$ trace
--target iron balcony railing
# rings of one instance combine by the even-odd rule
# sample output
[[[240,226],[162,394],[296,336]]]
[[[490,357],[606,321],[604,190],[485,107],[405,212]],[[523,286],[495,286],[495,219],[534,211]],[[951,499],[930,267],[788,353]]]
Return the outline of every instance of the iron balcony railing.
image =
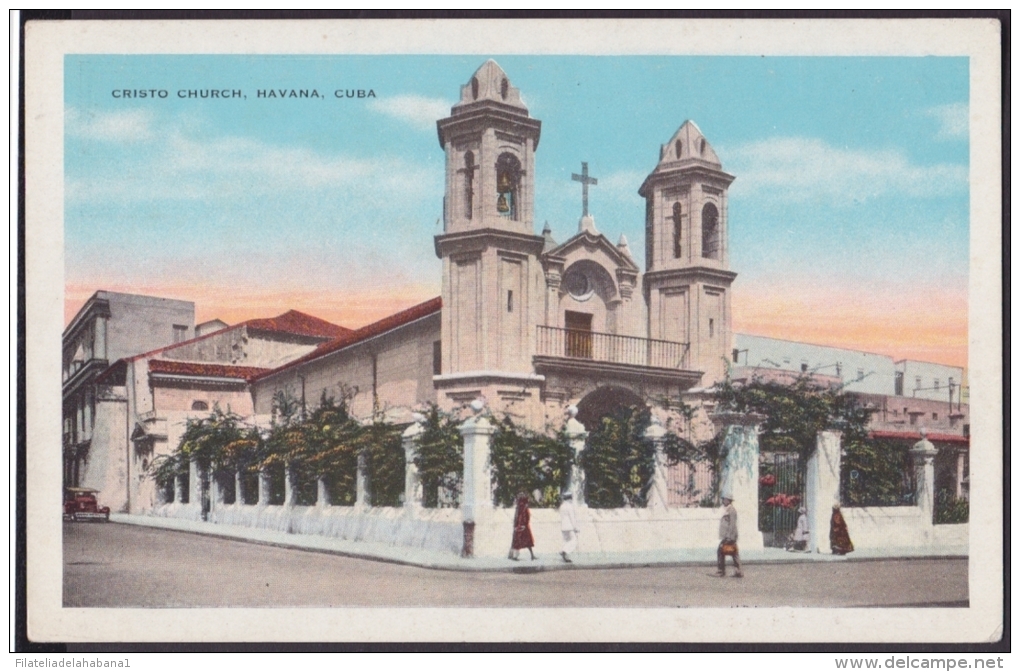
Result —
[[[689,344],[676,342],[579,330],[573,330],[539,325],[537,335],[537,355],[597,361],[672,369],[687,369]]]

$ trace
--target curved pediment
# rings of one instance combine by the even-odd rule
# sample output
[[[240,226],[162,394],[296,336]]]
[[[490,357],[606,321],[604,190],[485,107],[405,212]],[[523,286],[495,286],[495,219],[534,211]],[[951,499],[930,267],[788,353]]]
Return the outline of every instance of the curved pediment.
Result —
[[[584,230],[574,236],[558,246],[546,252],[543,256],[551,256],[564,258],[568,265],[582,258],[586,258],[607,267],[612,272],[618,269],[638,273],[640,269],[630,256],[614,245],[602,234]]]

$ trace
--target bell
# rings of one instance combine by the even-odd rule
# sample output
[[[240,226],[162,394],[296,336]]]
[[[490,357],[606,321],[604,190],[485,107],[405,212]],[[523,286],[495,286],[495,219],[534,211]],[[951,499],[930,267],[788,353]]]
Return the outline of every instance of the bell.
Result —
[[[510,177],[507,172],[504,171],[499,173],[497,184],[497,191],[503,194],[511,191],[512,185]]]
[[[500,193],[497,200],[497,211],[500,213],[506,213],[510,210],[507,199],[504,193]]]

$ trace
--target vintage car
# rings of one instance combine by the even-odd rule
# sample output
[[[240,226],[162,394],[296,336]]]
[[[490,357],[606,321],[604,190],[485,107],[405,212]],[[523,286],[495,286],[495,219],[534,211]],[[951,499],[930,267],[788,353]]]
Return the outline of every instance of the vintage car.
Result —
[[[99,491],[91,488],[73,487],[66,487],[65,492],[63,515],[65,520],[82,521],[96,520],[101,521],[109,521],[110,513],[110,507],[99,507],[96,496]]]

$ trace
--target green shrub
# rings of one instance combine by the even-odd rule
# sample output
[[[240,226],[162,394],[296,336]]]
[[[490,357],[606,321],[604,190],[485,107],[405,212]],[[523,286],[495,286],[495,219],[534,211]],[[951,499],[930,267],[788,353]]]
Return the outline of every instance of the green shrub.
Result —
[[[655,447],[653,442],[645,438],[644,434],[652,419],[649,408],[625,408],[600,419],[598,426],[590,432],[581,460],[585,476],[585,500],[591,508],[644,507],[647,503],[647,495],[652,483],[655,465]]]
[[[950,524],[967,523],[969,520],[969,500],[962,498],[956,498],[954,494],[948,490],[940,490],[936,495],[934,504],[935,508],[934,513],[934,524]]]
[[[574,452],[562,431],[553,436],[548,436],[517,426],[508,415],[500,420],[493,420],[496,428],[492,439],[490,451],[490,462],[494,484],[494,502],[496,506],[512,507],[517,493],[523,492],[534,498],[535,507],[556,507],[560,501],[560,491],[568,485],[574,458]],[[536,499],[533,495],[536,490],[539,494]]]
[[[456,419],[440,410],[437,405],[433,404],[426,410],[422,433],[417,436],[415,456],[413,460],[417,469],[423,492],[423,505],[428,508],[437,508],[440,504],[439,489],[443,488],[447,493],[451,493],[455,502],[459,502],[463,478],[463,442]]]

